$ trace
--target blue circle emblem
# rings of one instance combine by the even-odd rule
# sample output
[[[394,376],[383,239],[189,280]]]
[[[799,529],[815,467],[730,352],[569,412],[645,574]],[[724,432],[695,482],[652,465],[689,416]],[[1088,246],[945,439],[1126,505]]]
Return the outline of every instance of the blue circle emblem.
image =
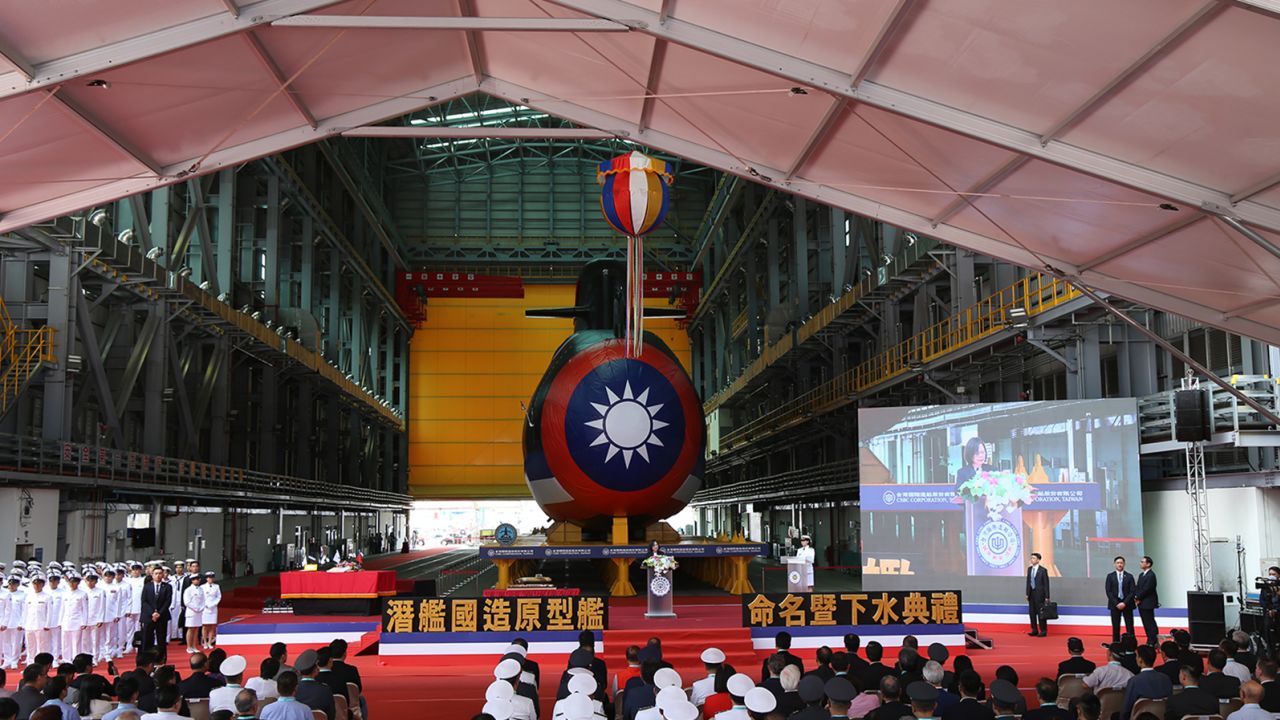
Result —
[[[586,475],[601,486],[614,491],[641,491],[657,483],[672,469],[683,448],[685,431],[684,413],[674,387],[666,376],[647,363],[631,359],[619,359],[601,364],[588,372],[574,389],[565,412],[565,437],[571,457]]]

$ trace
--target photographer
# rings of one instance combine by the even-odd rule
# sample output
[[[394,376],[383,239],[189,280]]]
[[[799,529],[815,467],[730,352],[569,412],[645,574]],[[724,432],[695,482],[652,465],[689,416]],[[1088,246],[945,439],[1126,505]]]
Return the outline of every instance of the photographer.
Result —
[[[1263,613],[1263,634],[1270,648],[1274,650],[1277,646],[1277,633],[1280,629],[1280,567],[1274,566],[1268,568],[1267,577],[1260,579],[1257,586],[1260,591],[1260,602]]]

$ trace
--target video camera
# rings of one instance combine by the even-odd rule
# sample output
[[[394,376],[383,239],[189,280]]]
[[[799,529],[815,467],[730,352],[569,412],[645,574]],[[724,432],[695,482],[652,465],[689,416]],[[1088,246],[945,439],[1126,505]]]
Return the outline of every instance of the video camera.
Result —
[[[1255,580],[1255,589],[1261,590],[1268,589],[1273,591],[1280,590],[1280,579],[1275,579],[1268,576],[1266,577],[1257,577]]]

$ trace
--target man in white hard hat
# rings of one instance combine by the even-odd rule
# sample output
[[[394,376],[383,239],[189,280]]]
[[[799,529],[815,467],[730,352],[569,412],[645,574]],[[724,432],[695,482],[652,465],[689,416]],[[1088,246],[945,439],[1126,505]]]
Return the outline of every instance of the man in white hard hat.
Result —
[[[715,693],[714,689],[716,674],[720,672],[726,659],[724,652],[714,646],[703,651],[700,658],[703,663],[707,673],[706,677],[693,683],[689,699],[695,706],[700,707],[704,704],[706,699]]]

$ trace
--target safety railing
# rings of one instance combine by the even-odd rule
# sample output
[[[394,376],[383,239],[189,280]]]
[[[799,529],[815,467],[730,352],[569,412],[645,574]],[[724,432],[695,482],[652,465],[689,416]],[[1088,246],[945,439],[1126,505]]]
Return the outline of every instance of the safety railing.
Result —
[[[206,463],[91,445],[0,433],[0,477],[20,478],[24,475],[35,475],[72,485],[99,486],[119,492],[176,497],[257,501],[297,506],[331,506],[361,508],[408,509],[413,502],[408,495],[350,485],[343,485]]]
[[[826,496],[855,490],[858,479],[857,461],[846,460],[787,472],[728,483],[699,490],[690,503],[695,506],[712,506],[773,499],[794,499],[817,496]]]
[[[4,415],[16,401],[33,375],[40,370],[44,363],[55,361],[52,352],[54,331],[53,327],[23,328],[14,324],[4,302],[0,298],[0,416]]]
[[[1080,293],[1063,280],[1040,274],[1030,275],[902,342],[884,351],[827,382],[725,434],[722,438],[722,447],[728,448],[747,440],[756,439],[793,425],[816,413],[830,410],[853,401],[857,395],[907,373],[917,371],[927,363],[957,351],[1018,323],[1020,318],[1028,319],[1081,297]]]
[[[744,388],[767,369],[797,347],[803,344],[824,330],[839,317],[852,310],[874,293],[895,279],[903,272],[925,258],[938,246],[937,241],[929,238],[921,238],[907,247],[885,267],[880,268],[829,304],[820,309],[809,319],[792,332],[785,333],[770,345],[767,338],[761,353],[742,373],[727,386],[706,400],[703,408],[705,413],[709,413],[719,407]]]

